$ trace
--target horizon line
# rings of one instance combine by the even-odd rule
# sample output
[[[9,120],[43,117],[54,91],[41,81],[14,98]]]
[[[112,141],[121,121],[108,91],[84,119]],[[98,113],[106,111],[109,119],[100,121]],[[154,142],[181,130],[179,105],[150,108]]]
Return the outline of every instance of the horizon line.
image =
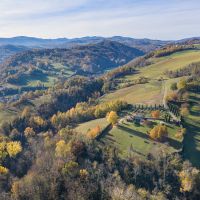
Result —
[[[123,35],[104,36],[98,35],[89,35],[78,37],[58,37],[60,36],[56,37],[42,37],[30,35],[18,35],[14,36],[2,37],[0,35],[0,39],[8,39],[24,37],[25,38],[30,38],[39,39],[48,40],[65,39],[69,39],[67,40],[75,39],[88,38],[86,37],[90,38],[94,37],[99,38],[104,38],[108,39],[114,37],[118,37],[129,38],[139,40],[145,40],[145,39],[149,40],[166,41],[174,41],[188,39],[199,38],[200,40],[200,36],[195,36],[187,37],[176,39],[159,39],[155,38],[141,37],[141,38]]]

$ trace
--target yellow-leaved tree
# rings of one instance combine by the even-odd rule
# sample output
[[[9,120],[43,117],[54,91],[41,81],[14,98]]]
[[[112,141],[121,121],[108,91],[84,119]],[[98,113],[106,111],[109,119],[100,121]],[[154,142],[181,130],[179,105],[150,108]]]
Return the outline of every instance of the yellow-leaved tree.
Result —
[[[181,116],[185,116],[189,115],[189,109],[186,107],[182,107],[181,106],[180,111]]]
[[[10,142],[9,141],[6,145],[6,148],[8,153],[10,157],[14,157],[19,153],[22,151],[22,147],[20,142],[14,141]]]
[[[34,115],[33,120],[38,126],[45,126],[46,124],[45,120],[39,116],[35,116]]]
[[[162,124],[155,126],[150,132],[150,134],[149,134],[152,139],[157,140],[161,140],[168,136],[168,131],[166,126],[164,125],[160,125]]]
[[[9,170],[6,168],[2,166],[0,166],[0,174],[4,175],[8,174]]]
[[[191,192],[194,188],[196,183],[196,179],[199,175],[199,170],[198,170],[195,168],[190,167],[186,169],[184,169],[179,173],[180,183],[181,181],[181,186],[180,191],[183,192]]]
[[[87,170],[85,169],[81,169],[80,172],[80,177],[83,179],[87,179],[87,178],[89,174]]]
[[[56,157],[66,157],[66,156],[71,150],[71,142],[67,143],[63,140],[61,140],[56,143],[55,153]]]
[[[119,116],[118,118],[118,116],[116,112],[114,111],[112,111],[108,113],[107,116],[107,121],[113,125],[117,124]]]

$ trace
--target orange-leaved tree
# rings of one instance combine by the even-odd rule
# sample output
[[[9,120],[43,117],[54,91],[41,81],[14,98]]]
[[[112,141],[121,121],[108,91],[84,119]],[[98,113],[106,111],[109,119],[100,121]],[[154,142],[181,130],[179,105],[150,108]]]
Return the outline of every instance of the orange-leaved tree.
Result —
[[[87,137],[90,139],[94,139],[101,133],[101,129],[99,125],[96,126],[96,127],[92,129],[87,132]]]
[[[155,126],[150,132],[150,134],[149,134],[152,139],[157,140],[162,140],[166,137],[168,136],[168,131],[166,126],[164,125],[160,125],[162,124]]]
[[[160,116],[160,111],[158,110],[153,111],[151,112],[151,116],[154,118],[159,118]]]

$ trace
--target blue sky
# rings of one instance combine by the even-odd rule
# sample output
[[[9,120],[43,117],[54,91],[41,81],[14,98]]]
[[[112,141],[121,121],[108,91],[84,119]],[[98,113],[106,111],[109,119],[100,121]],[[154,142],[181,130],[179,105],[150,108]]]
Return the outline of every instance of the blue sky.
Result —
[[[47,38],[67,37],[70,38],[88,36],[110,36],[117,35],[128,36],[136,38],[169,39],[177,39],[195,36],[200,36],[200,0],[0,0],[0,37],[9,37],[21,35],[32,36]]]

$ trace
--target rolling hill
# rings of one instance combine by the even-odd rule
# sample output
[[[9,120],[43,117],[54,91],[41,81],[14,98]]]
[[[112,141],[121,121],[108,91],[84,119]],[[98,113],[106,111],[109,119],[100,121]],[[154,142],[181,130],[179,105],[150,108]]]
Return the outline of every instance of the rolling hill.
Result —
[[[155,49],[163,46],[172,41],[168,41],[155,40],[147,39],[137,39],[129,37],[116,36],[110,37],[100,37],[96,36],[77,38],[68,39],[68,38],[47,39],[38,38],[22,36],[17,36],[19,37],[7,38],[0,38],[0,45],[20,45],[28,47],[37,48],[70,48],[78,45],[93,44],[94,44],[107,40],[118,42],[134,48],[137,48],[146,52],[148,52]]]
[[[8,45],[4,45],[0,46],[0,63],[7,59],[9,57],[17,53],[29,50],[31,48],[25,47],[27,46],[22,46],[14,45],[6,44]]]
[[[144,54],[144,52],[134,48],[132,48],[117,42],[113,42],[105,40],[105,41],[95,44],[85,45],[74,47],[70,49],[47,49],[31,50],[16,54],[8,59],[3,63],[1,65],[0,69],[1,73],[0,77],[1,79],[0,83],[8,83],[18,85],[26,85],[33,81],[36,82],[37,80],[45,83],[49,83],[49,79],[64,78],[71,76],[73,74],[83,74],[87,75],[103,73],[106,70],[117,67],[123,65],[127,63],[134,58],[135,58]]]
[[[21,36],[17,36],[19,37],[7,38],[0,38],[0,63],[4,61],[8,57],[20,52],[24,51],[28,49],[38,49],[49,48],[47,49],[54,48],[61,48],[61,49],[65,48],[70,49],[70,48],[82,45],[95,44],[102,42],[105,40],[107,40],[120,43],[126,45],[130,47],[136,48],[146,53],[150,52],[156,49],[161,48],[166,45],[169,44],[199,44],[199,37],[182,39],[183,40],[171,41],[167,41],[147,39],[146,38],[142,39],[137,39],[129,37],[116,36],[110,37],[104,38],[106,37],[99,37],[95,36],[69,39],[67,38],[47,39],[31,37]]]

